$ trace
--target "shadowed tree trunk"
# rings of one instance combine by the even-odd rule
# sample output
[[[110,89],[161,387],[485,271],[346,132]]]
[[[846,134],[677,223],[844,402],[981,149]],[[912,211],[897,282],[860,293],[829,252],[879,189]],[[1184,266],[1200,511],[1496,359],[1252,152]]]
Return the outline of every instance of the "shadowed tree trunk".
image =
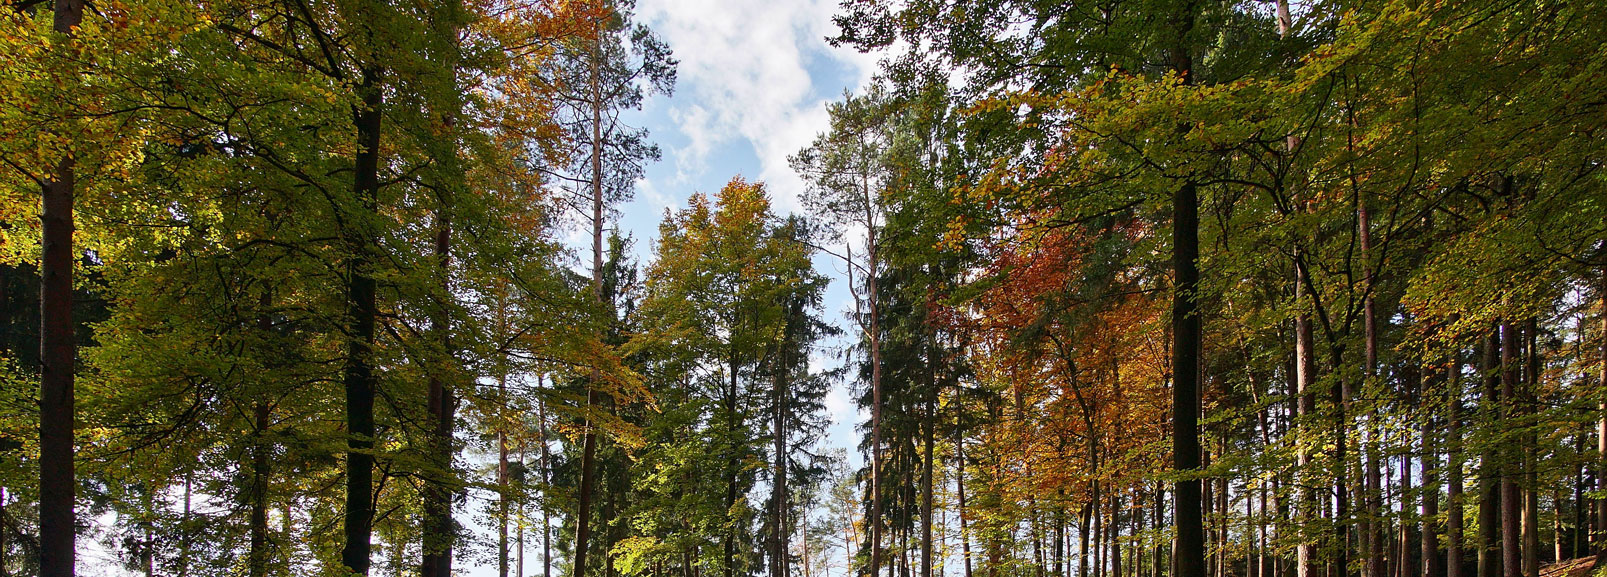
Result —
[[[374,342],[377,311],[376,298],[376,282],[372,274],[373,242],[364,222],[358,222],[356,230],[348,232],[353,253],[348,269],[348,313],[351,325],[343,378],[345,390],[348,434],[346,508],[343,520],[344,543],[341,561],[354,573],[367,575],[370,564],[372,523],[374,518],[373,479],[375,421],[373,411],[375,396],[375,382],[370,356]],[[366,212],[374,212],[378,187],[379,148],[383,100],[378,69],[365,66],[358,91],[364,102],[354,112],[357,130],[358,148],[354,164],[354,193]]]
[[[41,213],[42,235],[41,239],[40,344],[39,504],[40,572],[41,577],[71,577],[75,570],[75,538],[74,403],[74,364],[76,354],[72,314],[74,201],[75,187],[74,158],[69,154],[58,163],[51,178],[43,184]],[[53,30],[70,41],[82,19],[84,4],[82,0],[55,0]]]
[[[1521,470],[1522,455],[1509,449],[1499,456],[1500,477],[1502,541],[1501,539],[1503,577],[1523,577],[1522,556],[1522,495],[1518,480]],[[1500,327],[1501,402],[1498,406],[1498,423],[1502,430],[1512,425],[1516,412],[1516,393],[1519,386],[1518,343],[1515,325],[1504,321]]]
[[[1501,574],[1501,517],[1498,456],[1491,444],[1485,444],[1481,451],[1478,472],[1478,485],[1480,496],[1478,512],[1479,541],[1477,576],[1482,577],[1493,577]],[[1499,362],[1500,346],[1498,333],[1493,329],[1484,339],[1481,349],[1480,373],[1483,387],[1479,409],[1480,417],[1486,427],[1493,427],[1499,416],[1500,392]]]

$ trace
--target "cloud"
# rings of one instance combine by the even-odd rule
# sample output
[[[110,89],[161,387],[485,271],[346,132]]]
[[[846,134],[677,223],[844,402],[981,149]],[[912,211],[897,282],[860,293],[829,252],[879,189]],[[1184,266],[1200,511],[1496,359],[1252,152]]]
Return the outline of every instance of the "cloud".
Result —
[[[787,157],[809,143],[827,125],[825,103],[840,97],[842,89],[863,87],[875,70],[875,57],[847,49],[832,49],[823,40],[837,31],[830,20],[837,8],[836,0],[765,2],[750,0],[643,0],[637,7],[638,17],[650,26],[672,47],[679,62],[677,96],[669,101],[668,115],[688,141],[688,146],[674,151],[678,181],[690,182],[702,177],[710,154],[724,143],[747,143],[759,161],[756,177],[767,182],[780,210],[797,210],[802,183],[787,164]]]

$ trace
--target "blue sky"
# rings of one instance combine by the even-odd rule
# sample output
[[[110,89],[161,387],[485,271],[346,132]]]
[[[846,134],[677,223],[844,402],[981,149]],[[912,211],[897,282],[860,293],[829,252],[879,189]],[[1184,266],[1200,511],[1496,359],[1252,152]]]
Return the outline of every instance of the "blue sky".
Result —
[[[658,226],[666,211],[681,208],[694,192],[715,193],[734,176],[765,182],[779,214],[804,211],[798,200],[804,186],[786,160],[827,128],[826,105],[867,84],[876,66],[876,56],[829,46],[823,39],[837,31],[830,18],[837,10],[836,0],[639,0],[636,19],[651,26],[670,47],[679,61],[678,80],[673,96],[652,96],[641,111],[624,116],[631,125],[647,128],[663,153],[662,161],[648,166],[632,201],[619,207],[619,226],[635,238],[634,250],[642,265],[650,261]],[[850,400],[846,383],[838,383],[825,402],[832,422],[821,447],[857,447],[856,423],[864,418]],[[852,335],[843,314],[852,308],[841,264],[822,254],[815,259],[817,270],[831,277],[823,316]],[[589,250],[589,231],[575,229],[567,237],[578,253]],[[828,352],[813,360],[817,368],[834,367],[842,361]],[[475,577],[496,575],[494,563],[466,570]],[[527,563],[540,564],[539,549],[529,549]],[[856,451],[848,451],[854,467],[862,463]]]
[[[620,226],[634,235],[639,258],[647,263],[665,209],[681,208],[693,192],[715,193],[735,175],[765,182],[779,213],[802,212],[798,199],[804,186],[786,160],[827,128],[826,105],[867,84],[876,66],[876,56],[831,46],[823,39],[837,31],[831,20],[838,7],[835,0],[788,0],[777,2],[746,0],[640,0],[636,18],[652,27],[671,48],[679,61],[677,85],[673,96],[650,98],[641,112],[630,116],[628,121],[648,129],[663,151],[662,161],[649,166],[632,202],[620,207]],[[857,416],[844,387],[839,386],[827,401],[834,423],[824,445],[850,448],[858,444],[853,429]],[[826,300],[825,318],[847,329],[843,313],[851,307],[841,264],[824,255],[816,258],[816,268],[834,279]],[[817,359],[816,363],[837,364],[835,357]]]

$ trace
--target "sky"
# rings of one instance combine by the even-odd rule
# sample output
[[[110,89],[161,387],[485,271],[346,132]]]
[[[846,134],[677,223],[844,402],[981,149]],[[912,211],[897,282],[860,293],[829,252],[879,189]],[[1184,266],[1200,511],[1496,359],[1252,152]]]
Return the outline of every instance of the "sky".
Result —
[[[627,116],[628,122],[647,128],[664,153],[661,161],[648,167],[632,201],[620,207],[619,225],[637,239],[634,247],[642,263],[648,262],[665,211],[682,208],[693,192],[714,194],[735,175],[764,182],[778,213],[805,212],[799,200],[805,186],[787,160],[828,128],[827,104],[867,85],[876,69],[876,56],[845,48],[832,48],[824,39],[838,32],[831,19],[838,9],[837,0],[639,0],[636,19],[648,25],[671,47],[678,62],[675,93],[649,99],[640,113]],[[845,312],[852,308],[842,263],[822,254],[816,258],[816,269],[832,278],[823,318],[846,328]],[[825,445],[851,448],[858,443],[853,431],[856,414],[845,388],[839,385],[827,400],[833,423]],[[815,359],[817,367],[840,363],[832,354]]]
[[[660,221],[668,210],[682,209],[693,192],[714,194],[735,175],[764,182],[779,215],[804,211],[799,201],[804,185],[788,164],[788,157],[806,146],[828,126],[827,104],[867,85],[876,69],[877,56],[831,46],[823,40],[837,32],[831,18],[838,8],[837,0],[638,0],[636,20],[648,25],[669,45],[679,63],[674,93],[649,97],[641,111],[624,115],[627,123],[648,129],[663,153],[662,160],[648,166],[632,200],[618,207],[620,228],[632,235],[639,264],[650,260]],[[836,385],[825,402],[832,423],[820,446],[851,448],[859,443],[853,427],[864,418],[851,401],[845,382]],[[823,254],[815,259],[816,269],[832,278],[822,317],[847,330],[846,312],[852,308],[842,264]],[[834,367],[842,362],[829,351],[812,360],[816,368]],[[589,231],[575,230],[569,240],[577,250],[589,246]],[[473,577],[495,577],[495,563],[467,570]],[[527,564],[540,564],[539,550],[528,551]],[[848,451],[853,467],[861,464],[857,451]]]

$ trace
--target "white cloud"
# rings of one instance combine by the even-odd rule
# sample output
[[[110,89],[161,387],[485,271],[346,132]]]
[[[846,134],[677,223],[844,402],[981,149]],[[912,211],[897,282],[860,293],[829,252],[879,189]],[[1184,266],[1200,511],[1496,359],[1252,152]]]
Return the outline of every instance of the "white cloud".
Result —
[[[818,86],[810,73],[810,62],[819,63],[815,70],[850,71],[859,87],[866,83],[875,69],[875,56],[829,47],[823,39],[837,32],[831,18],[837,8],[836,0],[762,2],[751,0],[642,0],[636,13],[670,45],[679,61],[677,96],[670,103],[669,115],[691,144],[674,152],[678,180],[688,181],[701,175],[709,154],[719,145],[741,140],[749,144],[760,163],[756,177],[768,183],[780,210],[796,210],[803,185],[787,164],[787,157],[809,143],[826,125],[825,102],[840,97],[843,86]]]

